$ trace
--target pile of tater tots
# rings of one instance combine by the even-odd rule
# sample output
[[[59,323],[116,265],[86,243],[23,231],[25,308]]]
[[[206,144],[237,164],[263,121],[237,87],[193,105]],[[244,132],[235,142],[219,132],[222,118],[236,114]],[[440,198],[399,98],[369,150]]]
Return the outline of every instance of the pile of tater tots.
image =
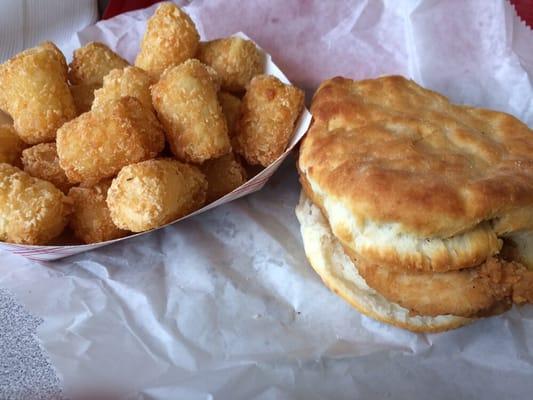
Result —
[[[283,83],[274,76],[264,75],[264,57],[253,42],[235,36],[201,43],[194,23],[187,14],[171,3],[162,3],[149,20],[134,67],[104,44],[92,42],[76,50],[69,66],[60,50],[51,41],[27,50],[0,65],[0,107],[13,121],[0,123],[0,240],[14,243],[31,244],[100,242],[155,228],[173,221],[225,195],[244,183],[251,172],[269,165],[284,152],[303,106],[304,94],[300,89]]]

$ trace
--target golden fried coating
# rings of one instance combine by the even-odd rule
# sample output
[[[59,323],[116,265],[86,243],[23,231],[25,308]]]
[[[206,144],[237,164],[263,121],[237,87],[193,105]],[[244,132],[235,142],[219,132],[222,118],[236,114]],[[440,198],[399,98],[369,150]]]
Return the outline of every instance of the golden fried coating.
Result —
[[[197,57],[200,61],[212,67],[221,78],[222,83],[221,85],[224,90],[240,93],[245,91],[246,87],[253,77],[262,73],[264,69],[264,58],[261,52],[252,41],[236,37],[229,37],[200,43],[200,45]]]
[[[165,2],[158,6],[154,14],[148,21],[147,28],[141,43],[140,50],[135,61],[135,66],[145,69],[156,81],[165,69],[180,64],[188,59],[193,58],[197,51],[199,42],[199,35],[193,22],[188,15],[175,5],[169,2]]]
[[[1,110],[0,111],[0,125],[8,124],[9,125],[13,125],[13,121],[11,117],[6,113]]]
[[[333,234],[327,221],[320,209],[314,204],[302,193],[296,210],[296,214],[299,221],[305,252],[310,264],[320,277],[328,288],[341,297],[360,312],[374,319],[416,332],[439,332],[459,327],[475,320],[473,319],[450,315],[427,316],[414,313],[410,310],[388,300],[381,294],[367,285],[358,270],[357,266],[345,252],[341,244]]]
[[[53,42],[49,41],[44,41],[38,46],[53,52],[58,60],[61,64],[62,69],[67,75],[68,67],[68,66],[65,58],[63,53],[61,51]]]
[[[356,263],[359,272],[369,286],[373,288],[389,300],[422,315],[433,316],[447,314],[466,317],[487,316],[501,313],[510,308],[512,304],[533,303],[533,272],[518,263],[506,261],[493,257],[478,267],[441,273],[424,273],[404,271],[395,271],[382,265],[377,266],[359,259]]]
[[[143,70],[139,68],[130,66],[123,69],[117,69],[113,70],[104,78],[103,87],[97,90],[94,95],[93,109],[104,108],[107,103],[111,101],[120,99],[122,97],[129,96],[137,98],[147,109],[153,110],[151,96],[150,87],[153,82],[150,76]]]
[[[514,232],[504,239],[504,245],[502,249],[502,257],[506,259],[519,262],[527,268],[533,271],[533,230],[524,230],[522,231]]]
[[[75,50],[73,56],[68,75],[70,82],[75,85],[83,84],[90,85],[92,84],[101,86],[103,82],[103,78],[113,69],[121,69],[127,67],[129,63],[102,43],[96,42],[90,42],[84,46]]]
[[[201,171],[205,174],[208,182],[207,198],[207,202],[211,202],[229,193],[247,181],[247,174],[245,169],[233,153],[229,153],[213,160],[208,160],[200,166]]]
[[[158,227],[173,221],[194,211],[203,205],[206,198],[207,182],[204,175],[194,166],[188,165],[172,159],[159,159],[146,161],[124,167],[113,181],[108,192],[107,201],[113,222],[121,228],[139,232]]]
[[[0,166],[0,240],[14,243],[27,244],[45,244],[60,234],[67,223],[70,206],[65,195],[51,183],[31,176],[17,168],[3,162]]]
[[[218,94],[218,99],[225,117],[228,129],[228,133],[230,138],[231,139],[236,136],[237,124],[240,114],[241,100],[237,97],[227,92],[220,91]]]
[[[100,86],[96,84],[80,84],[78,85],[71,85],[70,90],[73,97],[76,108],[78,115],[90,110],[94,100],[95,95],[94,91],[100,87]]]
[[[157,84],[152,87],[152,102],[164,127],[170,147],[174,155],[181,160],[188,162],[201,163],[206,160],[218,157],[229,152],[231,148],[226,122],[220,105],[217,98],[217,86],[210,69],[195,59],[191,59],[175,67],[166,70]]]
[[[0,163],[6,163],[17,166],[21,166],[20,160],[21,154],[23,149],[28,146],[20,139],[15,130],[13,126],[9,124],[0,124]]]
[[[75,117],[76,113],[75,105],[67,83],[67,75],[65,59],[59,50],[52,43],[45,43],[39,46],[22,52],[0,66],[0,108],[10,114],[13,119],[15,128],[20,138],[28,144],[35,144],[54,140],[57,129],[67,121]]]
[[[84,182],[89,185],[93,184],[104,178],[114,176],[123,166],[155,157],[164,147],[164,135],[161,125],[152,111],[146,109],[137,99],[130,97],[125,97],[109,103],[104,111],[93,110],[82,115],[61,127],[57,134],[57,150],[60,164],[71,182]]]
[[[77,238],[87,244],[100,242],[114,239],[124,237],[128,232],[119,228],[112,221],[106,201],[108,189],[111,184],[111,180],[105,180],[92,187],[74,187],[70,189],[68,196],[71,200],[73,207],[73,212],[70,218],[69,224]]]
[[[66,194],[73,184],[69,182],[63,170],[60,166],[55,143],[42,143],[26,149],[22,152],[22,162],[25,172],[34,177],[42,179],[51,182]]]
[[[293,133],[296,122],[303,108],[304,102],[304,92],[294,86],[285,84],[275,77],[268,75],[260,75],[253,78],[243,99],[235,144],[237,152],[243,156],[247,162],[253,165],[259,164],[266,167],[279,157],[284,151]]]
[[[302,194],[297,210],[305,245],[305,251],[312,265],[326,283],[362,312],[375,318],[409,329],[426,331],[426,326],[417,326],[421,321],[435,323],[430,317],[439,318],[448,325],[449,319],[459,317],[474,318],[496,314],[506,311],[513,303],[520,304],[533,302],[533,272],[518,263],[504,260],[499,257],[490,257],[477,267],[443,273],[406,271],[397,271],[386,266],[369,263],[363,259],[355,260],[349,256],[333,233],[327,221],[318,207]],[[411,310],[411,315],[404,315],[407,310]],[[412,321],[416,314],[418,321]]]

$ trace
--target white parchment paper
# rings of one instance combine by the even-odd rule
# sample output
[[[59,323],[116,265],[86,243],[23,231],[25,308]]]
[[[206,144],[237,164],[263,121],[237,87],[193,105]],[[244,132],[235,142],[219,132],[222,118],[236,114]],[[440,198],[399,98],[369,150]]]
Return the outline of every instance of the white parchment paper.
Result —
[[[306,262],[294,212],[299,190],[294,163],[290,156],[263,190],[157,232],[53,263],[35,263],[7,253],[0,253],[0,285],[11,290],[28,309],[45,320],[38,335],[62,379],[67,393],[79,393],[94,387],[121,390],[138,399],[322,399],[387,398],[404,399],[433,398],[530,399],[533,383],[533,307],[526,306],[448,333],[432,335],[414,334],[364,318],[325,288]],[[335,74],[361,78],[399,72],[450,96],[454,100],[508,111],[533,125],[533,34],[516,17],[511,7],[503,1],[354,1],[350,2],[300,1],[193,1],[186,7],[208,39],[242,30],[270,53],[289,78],[312,92],[320,81]],[[143,28],[150,11],[138,12],[102,23],[78,36],[105,34],[128,47]]]

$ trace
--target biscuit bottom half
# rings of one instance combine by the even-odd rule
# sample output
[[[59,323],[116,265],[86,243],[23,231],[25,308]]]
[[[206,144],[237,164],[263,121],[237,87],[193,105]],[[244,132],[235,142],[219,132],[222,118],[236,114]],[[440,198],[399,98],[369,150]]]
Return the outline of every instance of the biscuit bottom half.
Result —
[[[332,233],[328,223],[320,209],[309,200],[302,191],[299,204],[296,209],[296,214],[299,221],[306,255],[311,265],[329,288],[362,313],[374,319],[415,332],[439,332],[457,328],[470,322],[474,319],[450,315],[425,316],[413,314],[410,310],[388,300],[375,290],[368,286],[351,259],[344,251],[342,246]]]
[[[305,250],[310,263],[326,284],[330,288],[363,313],[376,319],[414,331],[425,332],[435,332],[457,327],[475,318],[499,314],[510,308],[514,304],[533,303],[533,271],[527,269],[520,261],[520,257],[493,256],[489,257],[479,265],[459,271],[451,271],[443,273],[428,273],[412,271],[399,271],[352,256],[333,233],[327,220],[320,209],[302,192],[301,199],[296,211],[301,227]],[[515,242],[515,254],[521,245]]]

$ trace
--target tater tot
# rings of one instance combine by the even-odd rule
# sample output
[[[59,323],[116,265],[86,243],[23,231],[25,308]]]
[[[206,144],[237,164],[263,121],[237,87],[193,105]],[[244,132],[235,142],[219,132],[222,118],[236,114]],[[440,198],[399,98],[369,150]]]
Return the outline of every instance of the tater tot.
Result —
[[[95,94],[93,92],[101,86],[94,84],[80,84],[78,85],[71,85],[70,88],[74,101],[78,115],[90,110],[93,103]]]
[[[0,166],[0,240],[20,244],[45,244],[60,234],[67,223],[70,206],[68,200],[64,194],[51,183],[31,176],[17,168],[3,162]]]
[[[199,50],[197,56],[199,60],[213,68],[221,78],[221,83],[222,89],[233,92],[243,92],[250,81],[253,77],[262,73],[264,69],[264,58],[262,54],[252,41],[236,37],[231,37],[200,43]]]
[[[68,86],[66,72],[66,64],[63,56],[57,48],[51,43],[45,43],[34,48],[24,51],[0,66],[0,108],[10,114],[13,119],[15,128],[20,138],[28,144],[35,144],[54,140],[57,129],[67,121],[77,116],[73,99]]]
[[[146,72],[139,68],[135,67],[127,67],[125,68],[112,70],[104,79],[102,88],[98,89],[95,93],[95,97],[93,105],[94,109],[105,107],[106,103],[111,101],[120,99],[122,97],[129,96],[137,98],[146,108],[153,110],[150,89],[150,87],[153,82],[151,78]]]
[[[220,104],[222,108],[223,113],[226,119],[230,139],[234,137],[236,133],[237,124],[240,114],[241,100],[237,97],[229,93],[222,91],[218,93],[218,99]]]
[[[95,243],[110,240],[122,237],[128,232],[119,228],[112,221],[106,201],[107,195],[111,180],[105,180],[92,187],[74,187],[70,189],[68,196],[72,203],[73,210],[69,224],[73,231],[76,237],[86,244]]]
[[[108,192],[107,201],[113,222],[119,227],[135,232],[139,232],[158,227],[173,221],[194,211],[203,205],[206,198],[207,182],[204,176],[197,167],[189,165],[170,159],[150,160],[124,167],[113,181]]]
[[[217,88],[213,78],[208,68],[197,60],[191,59],[164,72],[159,82],[152,87],[152,98],[153,104],[164,127],[171,150],[178,159],[188,162],[200,163],[208,159],[215,158],[228,153],[231,149],[226,122],[220,105],[217,98]]]
[[[88,85],[96,85],[101,86],[103,82],[103,78],[113,69],[121,69],[127,67],[129,63],[102,43],[96,42],[91,42],[73,52],[73,59],[69,66],[70,66],[68,77],[70,82],[75,85],[83,84]]]
[[[135,61],[135,65],[147,71],[153,78],[157,80],[163,71],[169,67],[177,65],[193,57],[197,52],[199,41],[199,35],[193,22],[188,15],[175,5],[169,2],[166,2],[159,5],[154,14],[148,21],[147,28],[141,43],[140,51]]]
[[[243,99],[235,144],[237,152],[242,155],[249,164],[267,166],[279,157],[284,151],[287,146],[304,103],[304,95],[303,91],[291,85],[284,84],[274,76],[262,75],[253,78]]]
[[[74,183],[83,182],[89,185],[96,183],[101,179],[114,176],[123,166],[155,157],[164,147],[164,135],[161,125],[152,111],[146,109],[137,99],[130,97],[124,97],[118,100],[108,103],[105,111],[91,111],[83,114],[62,126],[57,132],[57,150],[60,164],[69,180]]]
[[[73,184],[69,182],[63,170],[60,166],[55,143],[42,143],[26,149],[22,152],[22,162],[25,172],[34,177],[42,179],[50,182],[65,193],[67,193],[69,189]]]
[[[51,51],[55,54],[55,55],[58,60],[61,64],[62,69],[67,76],[68,76],[68,66],[64,55],[61,51],[53,42],[49,41],[44,41],[38,46]]]
[[[20,159],[22,151],[28,146],[19,138],[13,126],[9,124],[0,124],[0,163],[6,163],[17,166],[21,165]]]
[[[201,171],[205,174],[208,183],[207,198],[207,202],[211,202],[229,193],[246,182],[247,178],[246,170],[232,152],[213,160],[209,160],[200,166]]]
[[[13,121],[11,117],[6,113],[1,110],[0,111],[0,125],[8,124],[9,125],[13,125]]]

